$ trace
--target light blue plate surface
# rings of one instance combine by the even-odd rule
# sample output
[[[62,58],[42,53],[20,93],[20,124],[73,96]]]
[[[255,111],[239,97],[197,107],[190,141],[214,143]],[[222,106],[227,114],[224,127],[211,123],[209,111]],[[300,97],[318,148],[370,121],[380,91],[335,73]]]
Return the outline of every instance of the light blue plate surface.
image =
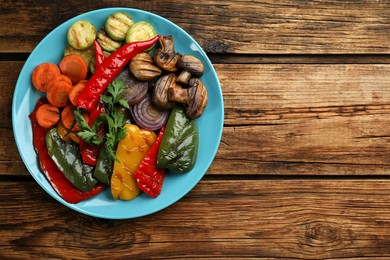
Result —
[[[13,130],[20,155],[30,173],[43,189],[60,202],[70,208],[82,213],[96,217],[112,219],[125,219],[138,217],[154,213],[171,205],[188,193],[202,178],[213,161],[221,139],[223,126],[224,113],[222,91],[215,71],[210,61],[204,52],[194,39],[178,26],[164,18],[148,12],[129,8],[108,8],[92,11],[72,18],[55,29],[44,38],[36,47],[28,58],[19,75],[13,97],[12,112]],[[113,201],[109,188],[91,199],[75,204],[70,204],[66,202],[56,193],[39,168],[36,155],[32,143],[32,132],[31,123],[28,116],[32,111],[37,101],[43,94],[35,90],[31,82],[31,75],[34,68],[44,62],[52,62],[58,64],[62,56],[67,43],[66,37],[69,26],[78,20],[83,19],[87,20],[94,24],[97,29],[101,28],[107,16],[116,11],[123,11],[129,14],[135,22],[143,20],[147,21],[154,25],[158,34],[165,35],[172,35],[175,41],[175,50],[183,54],[191,54],[199,58],[205,64],[205,73],[201,78],[208,91],[208,104],[202,116],[197,120],[200,141],[199,146],[198,158],[194,168],[190,172],[180,175],[168,173],[159,197],[155,199],[143,194],[131,201]]]

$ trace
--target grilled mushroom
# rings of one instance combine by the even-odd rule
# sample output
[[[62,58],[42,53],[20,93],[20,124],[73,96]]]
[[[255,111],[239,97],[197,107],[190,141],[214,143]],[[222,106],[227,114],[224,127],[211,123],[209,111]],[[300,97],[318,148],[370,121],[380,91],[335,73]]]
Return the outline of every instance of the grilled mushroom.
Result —
[[[176,81],[176,75],[172,73],[163,76],[158,79],[154,86],[152,99],[154,103],[159,109],[163,110],[167,110],[172,108],[175,106],[175,102],[168,100],[168,98],[167,93],[169,88],[175,88],[177,84]]]
[[[191,77],[196,77],[198,78],[202,76],[204,72],[204,66],[202,62],[197,58],[191,55],[184,55],[177,61],[177,66],[179,70],[182,70],[178,77],[177,78],[177,82],[182,84],[187,85]]]
[[[184,104],[186,111],[187,116],[192,119],[195,119],[201,116],[207,104],[208,98],[207,90],[204,86],[200,79],[196,78],[191,78],[189,81],[189,88],[182,88],[179,84],[173,85],[169,88],[167,94],[168,100],[178,102]]]
[[[179,59],[181,55],[180,54],[175,52],[174,45],[174,41],[172,36],[161,36],[159,40],[160,46],[160,48],[156,50],[153,57],[155,62],[157,66],[166,71],[173,72],[177,71],[177,67],[176,64]]]
[[[153,62],[153,59],[150,54],[143,52],[138,54],[132,59],[130,63],[129,68],[134,77],[139,80],[144,81],[148,81],[152,80],[161,74],[161,69],[155,66]]]

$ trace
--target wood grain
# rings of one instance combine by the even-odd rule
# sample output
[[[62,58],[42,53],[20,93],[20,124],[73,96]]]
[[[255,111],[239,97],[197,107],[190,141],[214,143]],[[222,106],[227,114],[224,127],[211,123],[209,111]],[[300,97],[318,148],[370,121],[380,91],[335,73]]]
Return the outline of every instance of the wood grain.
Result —
[[[390,122],[390,84],[390,65],[384,64],[216,64],[215,67],[221,83],[224,98],[225,114],[225,126],[220,147],[215,160],[209,169],[209,174],[221,174],[292,175],[296,174],[319,175],[390,175],[390,134],[388,126]],[[29,175],[23,165],[13,140],[13,134],[11,126],[11,100],[8,94],[13,92],[17,77],[23,62],[0,62],[0,86],[4,91],[0,95],[0,118],[3,123],[0,128],[4,138],[0,139],[0,174]]]
[[[8,25],[0,28],[0,51],[5,53],[30,52],[41,39],[57,26],[78,14],[100,8],[121,6],[141,9],[152,12],[171,20],[193,36],[208,53],[260,54],[390,54],[390,3],[386,1],[344,1],[332,0],[310,1],[293,1],[289,0],[277,1],[268,0],[246,1],[216,1],[202,0],[190,2],[184,2],[180,0],[154,1],[84,1],[81,6],[78,1],[16,1],[4,0],[2,4],[2,14],[0,18],[0,23]]]
[[[0,259],[290,259],[390,259],[390,116],[390,1],[287,0],[221,1],[199,0],[132,1],[115,0],[93,1],[15,1],[5,0],[1,2],[0,31]],[[37,44],[58,25],[79,14],[101,8],[120,6],[142,9],[167,18],[187,31],[210,56],[220,80],[224,97],[225,117],[222,140],[215,159],[200,183],[180,201],[155,214],[131,220],[108,220],[91,217],[69,209],[49,196],[32,178],[20,158],[13,135],[11,112],[12,96],[17,78],[26,59]]]
[[[390,84],[390,67],[386,64],[350,64],[346,65],[330,64],[222,64],[215,66],[221,82],[223,92],[225,109],[225,127],[220,148],[215,162],[209,170],[213,173],[235,173],[237,169],[248,174],[320,174],[324,175],[355,174],[389,174],[389,140]],[[227,160],[227,165],[221,162]]]
[[[178,258],[252,258],[276,258],[313,259],[359,257],[363,259],[371,259],[375,257],[390,257],[390,235],[390,182],[386,180],[344,180],[336,182],[332,180],[259,180],[246,181],[206,180],[201,181],[195,189],[177,203],[158,213],[137,219],[120,221],[99,219],[79,214],[65,207],[44,193],[37,184],[28,182],[0,182],[0,253],[2,257],[43,258],[73,257],[73,259],[114,257],[171,259]]]
[[[12,128],[12,99],[14,90],[18,76],[23,66],[23,62],[18,62],[0,61],[0,127],[0,175],[29,175],[29,174],[22,161],[17,149]]]

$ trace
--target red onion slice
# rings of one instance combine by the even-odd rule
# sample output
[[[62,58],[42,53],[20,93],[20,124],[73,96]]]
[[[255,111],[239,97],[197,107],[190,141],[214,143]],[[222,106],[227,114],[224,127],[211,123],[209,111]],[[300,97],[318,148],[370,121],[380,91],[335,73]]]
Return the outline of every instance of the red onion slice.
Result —
[[[131,106],[136,104],[143,100],[147,94],[148,90],[148,82],[139,81],[132,76],[128,68],[126,68],[120,72],[116,78],[117,79],[123,79],[126,89],[123,91],[122,96],[128,103]]]
[[[154,131],[160,129],[164,125],[165,125],[168,119],[170,111],[163,111],[158,109],[152,102],[150,95],[148,94],[142,101],[131,107],[130,111],[133,119],[136,124],[141,128],[150,130]]]

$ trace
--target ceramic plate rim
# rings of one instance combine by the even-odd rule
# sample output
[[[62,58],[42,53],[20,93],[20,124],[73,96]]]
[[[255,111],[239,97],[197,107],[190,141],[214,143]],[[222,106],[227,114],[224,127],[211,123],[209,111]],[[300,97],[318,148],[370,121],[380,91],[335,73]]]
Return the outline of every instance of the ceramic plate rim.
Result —
[[[153,13],[139,9],[122,7],[113,7],[109,8],[103,8],[90,11],[80,14],[71,18],[59,25],[44,37],[35,47],[27,59],[21,70],[15,86],[12,102],[12,126],[17,147],[24,164],[37,183],[50,195],[62,204],[80,213],[100,218],[113,219],[130,219],[149,215],[162,210],[170,206],[175,203],[191,191],[201,180],[207,171],[215,157],[221,140],[223,127],[224,115],[224,108],[222,91],[218,77],[214,68],[211,62],[202,48],[189,34],[180,27],[167,19],[163,17]],[[205,170],[195,178],[191,185],[187,185],[185,190],[179,191],[178,195],[173,198],[169,198],[168,202],[163,203],[163,205],[147,211],[137,213],[131,212],[131,214],[118,216],[105,214],[101,213],[91,212],[82,207],[78,206],[80,204],[70,204],[65,201],[52,189],[46,178],[42,179],[38,174],[44,175],[32,168],[37,165],[30,165],[23,151],[22,142],[17,130],[17,117],[19,110],[16,106],[20,97],[18,91],[23,90],[21,84],[23,76],[27,76],[27,69],[30,65],[30,59],[39,48],[44,45],[47,40],[58,32],[64,26],[84,17],[96,15],[103,13],[115,12],[116,11],[125,11],[129,13],[137,14],[137,16],[147,16],[168,23],[173,29],[191,40],[191,44],[194,44],[206,63],[207,67],[211,70],[211,78],[216,81],[216,86],[212,87],[218,88],[212,92],[216,95],[217,102],[220,102],[217,107],[219,111],[217,124],[219,128],[215,130],[218,141],[210,150],[211,157],[202,164]]]

